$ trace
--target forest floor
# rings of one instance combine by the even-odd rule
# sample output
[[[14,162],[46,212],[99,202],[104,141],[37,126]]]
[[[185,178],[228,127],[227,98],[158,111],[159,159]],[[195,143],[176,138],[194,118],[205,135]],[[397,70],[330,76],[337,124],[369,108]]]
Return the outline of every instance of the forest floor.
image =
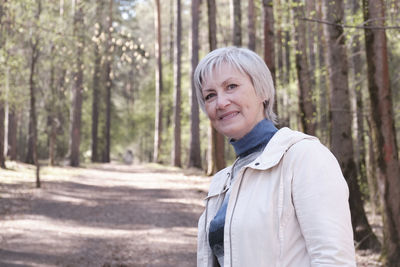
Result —
[[[197,221],[204,207],[203,202],[211,178],[203,176],[201,172],[193,170],[185,170],[152,164],[128,166],[116,163],[108,164],[92,164],[82,168],[60,167],[43,167],[41,171],[42,188],[35,189],[34,169],[32,166],[14,162],[7,162],[8,170],[0,170],[0,266],[63,266],[67,267],[80,266],[120,267],[125,266],[196,266]],[[378,261],[379,255],[369,252],[357,251],[358,266],[381,266]]]

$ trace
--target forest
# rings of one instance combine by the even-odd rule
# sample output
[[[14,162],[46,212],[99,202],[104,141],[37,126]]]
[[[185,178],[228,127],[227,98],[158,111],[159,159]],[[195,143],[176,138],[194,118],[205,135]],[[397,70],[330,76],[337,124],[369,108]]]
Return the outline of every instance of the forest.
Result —
[[[317,136],[337,157],[350,189],[350,203],[356,248],[380,252],[385,266],[399,266],[400,257],[400,170],[398,141],[400,135],[400,104],[400,2],[396,0],[198,0],[62,0],[54,1],[32,0],[0,0],[0,152],[0,164],[3,169],[12,161],[22,162],[36,166],[36,183],[40,188],[40,166],[83,166],[88,163],[117,161],[136,164],[152,162],[184,168],[198,168],[211,175],[234,161],[236,155],[228,142],[211,127],[205,115],[199,109],[192,82],[192,74],[199,60],[210,51],[223,46],[247,47],[261,55],[272,72],[276,89],[276,112],[278,116],[278,128],[287,127]],[[378,237],[372,228],[367,214],[383,216],[383,237]]]

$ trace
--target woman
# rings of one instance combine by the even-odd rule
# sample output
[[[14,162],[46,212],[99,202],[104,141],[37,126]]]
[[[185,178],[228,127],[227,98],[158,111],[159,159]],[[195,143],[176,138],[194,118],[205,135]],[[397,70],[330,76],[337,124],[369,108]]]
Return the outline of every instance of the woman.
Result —
[[[213,177],[206,201],[205,210],[199,220],[197,266],[234,266],[240,267],[285,266],[301,267],[310,266],[356,266],[352,229],[348,201],[349,191],[337,161],[330,151],[319,142],[317,138],[287,128],[277,129],[274,125],[277,116],[273,113],[274,87],[270,72],[262,59],[256,54],[248,49],[232,47],[227,47],[212,51],[198,65],[194,74],[194,81],[199,104],[210,120],[215,129],[229,139],[235,150],[237,158],[233,165],[222,170]]]

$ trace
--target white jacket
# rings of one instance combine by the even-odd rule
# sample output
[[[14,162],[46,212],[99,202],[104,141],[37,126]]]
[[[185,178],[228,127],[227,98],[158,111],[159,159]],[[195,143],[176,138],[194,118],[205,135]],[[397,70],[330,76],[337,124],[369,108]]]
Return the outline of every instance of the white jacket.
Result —
[[[224,233],[224,267],[246,267],[279,266],[283,267],[332,266],[356,266],[352,227],[348,201],[349,192],[338,163],[332,153],[315,138],[283,127],[272,138],[260,156],[240,170],[233,184],[227,209]],[[222,203],[224,195],[228,189],[232,166],[222,170],[215,175],[211,183],[204,212],[199,219],[197,266],[217,266],[217,262],[211,251],[208,240],[209,225]]]

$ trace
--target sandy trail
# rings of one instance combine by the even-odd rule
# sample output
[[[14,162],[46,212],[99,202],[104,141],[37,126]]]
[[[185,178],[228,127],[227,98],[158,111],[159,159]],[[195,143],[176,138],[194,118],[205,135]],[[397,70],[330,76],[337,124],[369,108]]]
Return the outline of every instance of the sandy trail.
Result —
[[[203,209],[203,199],[210,179],[189,173],[183,174],[181,170],[168,169],[153,165],[137,166],[129,166],[114,164],[103,164],[80,169],[64,168],[52,168],[49,175],[44,169],[42,177],[43,188],[35,189],[31,178],[18,177],[19,184],[2,184],[0,188],[0,266],[196,266],[196,246],[197,220]]]

